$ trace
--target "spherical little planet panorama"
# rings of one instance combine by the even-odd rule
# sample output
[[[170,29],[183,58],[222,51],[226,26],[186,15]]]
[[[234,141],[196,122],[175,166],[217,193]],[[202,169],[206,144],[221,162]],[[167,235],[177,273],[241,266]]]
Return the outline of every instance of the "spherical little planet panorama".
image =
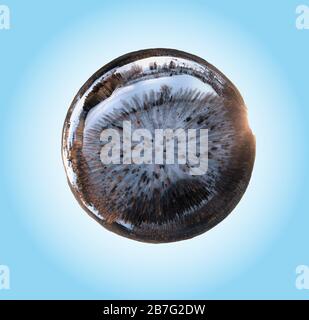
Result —
[[[90,77],[77,93],[68,111],[64,124],[62,140],[62,157],[69,185],[75,197],[82,207],[90,216],[107,229],[121,236],[140,241],[154,243],[172,242],[191,238],[207,231],[222,221],[235,207],[242,197],[249,183],[255,159],[255,139],[248,123],[246,106],[238,90],[224,74],[200,57],[179,50],[158,48],[136,51],[117,58],[101,68]]]

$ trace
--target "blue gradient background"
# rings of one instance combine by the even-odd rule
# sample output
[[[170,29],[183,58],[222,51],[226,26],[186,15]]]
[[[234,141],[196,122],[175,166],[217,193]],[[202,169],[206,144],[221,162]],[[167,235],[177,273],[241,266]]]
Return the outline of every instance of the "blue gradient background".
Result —
[[[96,299],[119,298],[186,298],[190,299],[241,298],[309,298],[309,291],[295,289],[295,268],[300,264],[309,264],[308,247],[309,238],[308,189],[308,121],[309,31],[295,29],[297,1],[254,1],[249,4],[244,1],[47,1],[30,1],[5,1],[11,10],[11,30],[0,32],[0,114],[1,118],[0,227],[0,264],[9,265],[11,272],[11,290],[0,290],[0,299],[21,298],[92,298]],[[87,216],[76,202],[68,187],[61,160],[61,134],[63,122],[69,105],[80,86],[101,66],[124,53],[149,47],[163,47],[176,48],[201,56],[217,67],[233,81],[243,95],[249,111],[249,120],[257,141],[257,155],[253,174],[248,190],[237,207],[229,217],[209,232],[190,240],[170,244],[152,245],[131,241],[108,232]]]

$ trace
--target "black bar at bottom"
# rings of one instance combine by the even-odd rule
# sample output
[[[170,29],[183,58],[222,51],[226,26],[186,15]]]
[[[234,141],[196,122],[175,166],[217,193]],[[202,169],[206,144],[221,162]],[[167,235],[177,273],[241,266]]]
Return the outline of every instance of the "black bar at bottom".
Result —
[[[121,319],[156,318],[160,319],[165,318],[177,318],[215,319],[250,319],[253,317],[263,319],[272,315],[278,317],[286,317],[290,314],[293,318],[297,317],[301,317],[309,313],[309,305],[308,301],[274,301],[264,300],[266,301],[250,300],[245,301],[237,300],[234,301],[226,300],[221,301],[217,300],[170,300],[166,301],[160,300],[106,300],[102,301],[98,300],[42,300],[38,301],[32,300],[8,300],[4,301],[0,301],[0,311],[1,319],[5,319],[5,315],[12,317],[31,317],[31,319],[41,319],[45,316],[61,319],[64,317],[83,317],[88,320],[95,319]]]

